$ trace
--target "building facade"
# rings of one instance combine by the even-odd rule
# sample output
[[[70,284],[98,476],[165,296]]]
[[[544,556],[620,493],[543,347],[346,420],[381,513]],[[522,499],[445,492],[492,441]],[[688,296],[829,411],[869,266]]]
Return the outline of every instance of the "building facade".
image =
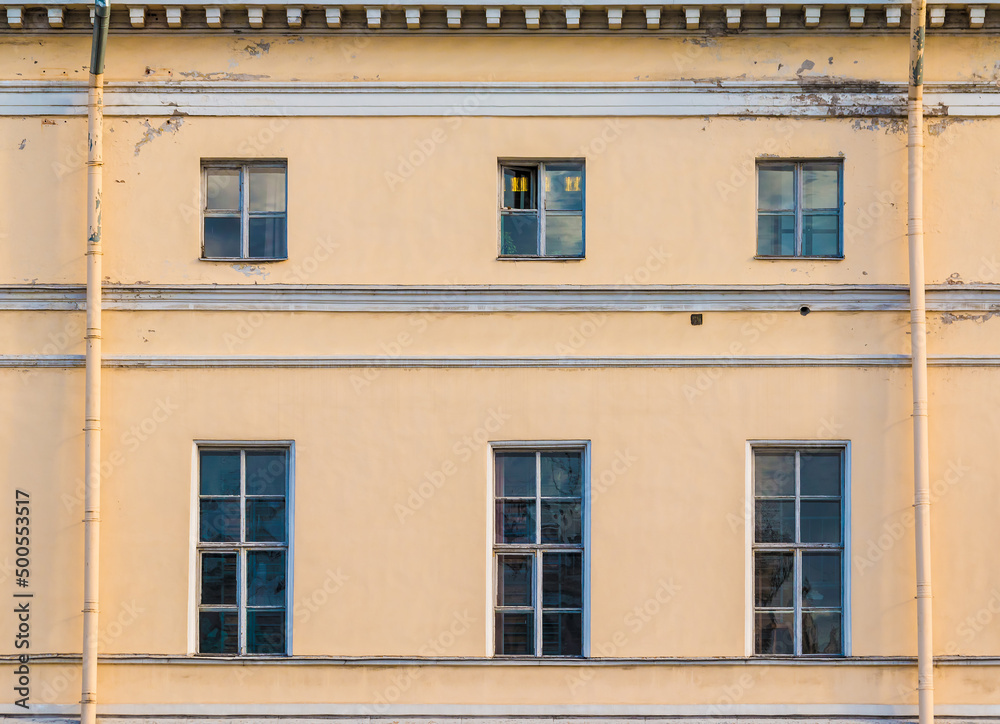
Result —
[[[306,5],[184,4],[113,6],[104,102],[102,463],[98,712],[102,720],[325,718],[384,720],[912,718],[917,710],[916,633],[906,182],[907,7],[897,3],[632,5]],[[85,4],[5,5],[0,24],[3,213],[0,217],[0,426],[8,501],[2,577],[12,612],[0,624],[10,676],[4,719],[70,719],[79,716],[83,588],[84,372],[88,64],[92,24]],[[962,3],[930,6],[927,50],[926,235],[937,715],[952,720],[1000,720],[1000,526],[996,441],[1000,423],[1000,166],[1000,9]]]

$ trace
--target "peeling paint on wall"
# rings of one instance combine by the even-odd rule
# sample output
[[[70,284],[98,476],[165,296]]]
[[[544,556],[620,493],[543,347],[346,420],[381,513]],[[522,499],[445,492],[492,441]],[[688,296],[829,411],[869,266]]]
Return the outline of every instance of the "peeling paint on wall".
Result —
[[[141,139],[136,143],[135,148],[134,155],[138,157],[141,148],[166,132],[173,133],[178,131],[184,121],[184,117],[179,114],[167,119],[167,120],[157,128],[153,128],[147,118],[142,124],[146,129]]]

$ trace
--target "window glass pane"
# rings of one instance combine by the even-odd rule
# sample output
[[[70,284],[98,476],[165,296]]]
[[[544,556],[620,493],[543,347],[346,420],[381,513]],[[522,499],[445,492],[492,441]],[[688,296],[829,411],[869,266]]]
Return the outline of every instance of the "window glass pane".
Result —
[[[825,612],[803,611],[802,620],[802,654],[816,654],[843,655],[841,612]]]
[[[240,219],[236,217],[205,217],[204,222],[204,254],[206,258],[235,257],[241,257],[241,242]]]
[[[240,453],[235,451],[200,450],[200,495],[240,495]]]
[[[542,654],[549,656],[582,656],[582,614],[577,612],[573,613],[560,613],[542,612]]]
[[[208,542],[239,541],[241,529],[240,504],[238,500],[203,499],[200,502],[200,540]]]
[[[285,524],[285,500],[261,499],[249,499],[247,503],[247,541],[258,542],[284,542],[286,537]]]
[[[583,201],[584,187],[583,168],[581,164],[548,164],[545,170],[545,208],[553,210],[574,210],[583,211]]]
[[[246,461],[246,495],[286,495],[286,457],[284,451],[247,451],[245,455]]]
[[[211,654],[238,654],[238,612],[200,611],[199,616],[199,652]]]
[[[247,613],[247,653],[254,654],[285,654],[285,610],[257,610],[249,609]]]
[[[580,608],[582,604],[582,553],[557,553],[543,552],[542,557],[542,602],[543,608]]]
[[[536,453],[518,452],[496,454],[496,494],[501,497],[536,497]]]
[[[237,575],[237,553],[203,553],[201,560],[201,605],[237,605],[238,580]]]
[[[536,194],[535,169],[503,168],[503,207],[510,209],[537,209]]]
[[[803,170],[803,207],[809,209],[839,209],[839,172],[837,167],[804,165]]]
[[[793,500],[762,500],[758,499],[755,504],[755,533],[757,542],[795,542],[795,505]]]
[[[582,503],[577,501],[552,501],[542,500],[541,505],[541,541],[544,545],[548,543],[561,544],[577,544],[582,543]]]
[[[759,497],[780,496],[786,497],[795,495],[795,453],[766,452],[758,451],[754,457],[755,466],[754,477],[755,495]]]
[[[839,452],[810,453],[802,452],[800,456],[800,491],[802,496],[841,496],[841,456]]]
[[[241,198],[240,185],[240,169],[206,169],[206,210],[239,211]]]
[[[495,646],[497,655],[533,655],[535,650],[534,643],[534,615],[530,613],[505,613],[497,612],[495,616]]]
[[[841,543],[841,504],[839,500],[802,500],[800,504],[801,517],[800,525],[801,543]]]
[[[840,255],[839,242],[839,215],[833,214],[824,215],[814,214],[803,215],[803,247],[802,252],[804,256],[836,256]]]
[[[545,256],[579,257],[583,256],[583,220],[582,216],[547,215],[546,220],[545,247]]]
[[[498,561],[497,606],[533,606],[532,556],[500,555]]]
[[[501,220],[501,255],[538,255],[538,219],[536,214],[518,214],[516,215],[502,215]]]
[[[250,212],[284,212],[286,208],[286,184],[285,168],[250,168],[249,208]]]
[[[497,516],[496,525],[496,535],[498,543],[535,543],[536,532],[535,515],[535,503],[526,501],[498,501],[496,505]]]
[[[755,567],[755,603],[756,607],[781,608],[791,608],[794,604],[794,558],[792,553],[756,553],[754,557]]]
[[[794,210],[794,165],[768,165],[758,167],[758,208],[762,210]]]
[[[582,455],[578,452],[542,452],[540,461],[541,473],[541,497],[582,497]]]
[[[831,552],[802,553],[802,606],[809,608],[840,608],[842,604],[841,597],[841,552]]]
[[[758,612],[755,617],[755,653],[760,654],[790,655],[794,654],[794,614],[790,612]]]
[[[764,256],[795,256],[795,236],[794,232],[795,220],[793,214],[761,214],[758,218],[758,254]]]
[[[247,606],[283,606],[285,602],[285,580],[286,576],[285,561],[286,555],[284,551],[249,551],[247,555]]]
[[[285,258],[287,254],[286,233],[286,218],[282,215],[272,217],[250,217],[249,222],[249,244],[248,249],[250,257],[259,258]]]

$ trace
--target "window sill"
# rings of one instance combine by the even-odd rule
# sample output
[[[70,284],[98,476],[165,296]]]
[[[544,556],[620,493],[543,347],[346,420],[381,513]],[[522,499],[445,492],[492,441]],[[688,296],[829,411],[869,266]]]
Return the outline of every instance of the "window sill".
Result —
[[[580,262],[585,260],[585,257],[569,257],[547,256],[524,256],[503,255],[496,257],[496,261],[536,261],[559,262]]]
[[[284,257],[200,257],[199,261],[220,262],[225,262],[229,263],[236,262],[250,262],[254,263],[273,262],[278,262],[287,261],[289,257]]]
[[[753,260],[780,261],[826,261],[833,262],[845,260],[845,256],[794,256],[772,255],[754,255]]]

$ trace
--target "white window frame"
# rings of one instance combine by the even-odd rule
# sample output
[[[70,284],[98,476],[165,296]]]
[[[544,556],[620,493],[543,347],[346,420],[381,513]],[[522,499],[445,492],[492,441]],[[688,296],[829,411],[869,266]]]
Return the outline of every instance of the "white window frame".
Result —
[[[581,261],[586,258],[587,224],[587,175],[586,160],[582,158],[544,158],[519,159],[506,158],[498,160],[498,195],[497,260]],[[552,256],[546,254],[546,216],[577,216],[577,211],[545,210],[544,174],[546,164],[580,164],[582,171],[582,182],[583,208],[580,212],[582,236],[582,248],[580,256]],[[535,168],[536,172],[538,194],[536,211],[538,218],[537,254],[504,254],[502,245],[503,241],[504,194],[503,173],[505,167]],[[524,211],[517,215],[528,215],[528,211]]]
[[[488,655],[493,658],[525,661],[544,660],[578,660],[590,658],[591,585],[590,564],[591,524],[591,442],[587,440],[512,440],[489,442],[487,452],[487,481],[488,489],[487,502],[487,538],[489,561],[487,568],[486,623],[486,640]],[[541,626],[535,626],[535,655],[500,655],[496,654],[495,630],[496,588],[498,556],[505,552],[496,549],[496,493],[495,456],[497,452],[516,452],[581,451],[583,492],[582,501],[582,608],[581,656],[564,656],[542,655],[541,650]],[[535,608],[541,607],[540,578],[536,564],[533,571],[535,591]]]
[[[844,239],[844,179],[845,173],[844,160],[840,158],[768,158],[757,158],[755,166],[756,211],[755,220],[755,258],[765,260],[817,260],[840,261],[845,258]],[[802,174],[803,166],[810,164],[835,166],[838,171],[838,255],[806,255],[802,254],[803,244],[803,199]],[[759,220],[762,215],[770,215],[777,212],[760,209],[760,168],[788,165],[794,166],[794,182],[795,250],[794,255],[761,254],[759,250],[760,241],[759,232]]]
[[[783,660],[794,660],[824,658],[823,655],[804,654],[784,655],[756,654],[754,650],[755,624],[754,574],[755,522],[754,454],[756,450],[779,449],[792,449],[796,451],[841,450],[843,455],[842,526],[843,545],[842,574],[842,621],[843,653],[834,657],[839,659],[852,656],[851,553],[851,470],[852,446],[850,440],[782,439],[756,439],[747,441],[744,509],[745,527],[745,656],[749,658],[773,658]],[[800,615],[798,605],[795,614]],[[796,640],[796,651],[800,646]]]
[[[248,260],[264,262],[269,261],[284,261],[288,259],[288,169],[286,160],[268,159],[247,161],[229,160],[210,160],[201,161],[201,259],[207,261],[239,261]],[[253,168],[279,168],[285,171],[285,212],[256,212],[252,215],[256,218],[285,217],[285,256],[273,256],[255,257],[249,255],[249,229],[251,214],[249,208],[249,171]],[[236,169],[240,171],[240,208],[239,212],[241,241],[240,256],[228,257],[206,256],[205,241],[205,218],[234,218],[234,213],[207,209],[208,191],[208,171],[216,169]]]
[[[295,443],[291,440],[233,440],[199,439],[193,442],[189,539],[188,630],[187,642],[188,654],[207,657],[220,656],[231,658],[234,654],[201,654],[198,649],[199,638],[198,633],[200,602],[200,554],[203,550],[200,539],[200,451],[207,449],[232,449],[249,450],[263,448],[281,448],[286,450],[287,457],[286,524],[286,588],[285,603],[286,611],[285,654],[236,654],[240,658],[254,658],[271,659],[293,656],[294,529],[295,479]],[[245,615],[240,613],[240,642],[245,641]],[[243,591],[238,604],[241,610],[245,608]],[[241,509],[241,519],[246,512]]]

